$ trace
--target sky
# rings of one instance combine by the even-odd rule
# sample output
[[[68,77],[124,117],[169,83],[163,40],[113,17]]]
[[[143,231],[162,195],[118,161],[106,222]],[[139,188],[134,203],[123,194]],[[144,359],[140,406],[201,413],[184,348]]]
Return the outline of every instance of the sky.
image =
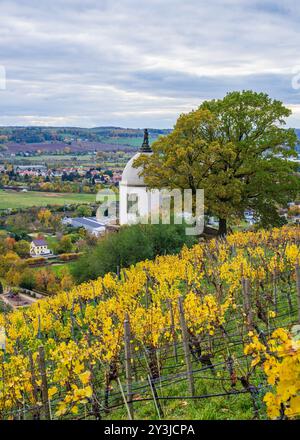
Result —
[[[79,126],[83,127],[106,126],[171,128],[180,114],[197,108],[204,99],[222,98],[228,91],[250,89],[268,93],[272,98],[281,100],[294,112],[287,122],[288,126],[300,128],[300,2],[295,0],[270,1],[266,0],[74,0],[0,0],[0,125]]]

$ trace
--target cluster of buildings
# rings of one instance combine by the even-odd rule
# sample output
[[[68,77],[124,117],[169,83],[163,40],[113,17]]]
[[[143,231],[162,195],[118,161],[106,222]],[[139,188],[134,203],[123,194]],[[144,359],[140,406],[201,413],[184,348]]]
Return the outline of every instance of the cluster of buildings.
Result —
[[[67,217],[62,218],[62,224],[76,228],[83,228],[87,231],[92,235],[98,237],[102,235],[107,231],[112,230],[110,231],[116,230],[115,222],[112,218],[104,217],[99,220],[95,217],[77,217],[73,218]],[[52,251],[48,247],[46,240],[42,238],[36,238],[31,241],[30,246],[30,256],[34,258],[35,257],[45,257],[45,258],[53,256]]]
[[[13,168],[14,174],[15,174],[21,177],[29,176],[33,177],[56,178],[62,178],[65,176],[75,176],[78,178],[84,178],[88,176],[94,179],[95,184],[99,183],[117,184],[121,181],[122,175],[122,170],[120,169],[115,170],[109,174],[101,172],[99,170],[84,166],[72,167],[66,167],[57,169],[55,168],[50,169],[45,165],[33,165],[15,165]],[[4,166],[0,167],[0,172],[5,173],[6,171]]]

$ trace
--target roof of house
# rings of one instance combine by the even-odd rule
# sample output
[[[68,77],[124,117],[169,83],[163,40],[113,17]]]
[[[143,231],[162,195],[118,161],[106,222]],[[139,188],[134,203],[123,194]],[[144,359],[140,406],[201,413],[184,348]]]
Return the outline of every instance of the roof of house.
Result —
[[[103,223],[99,223],[96,219],[83,217],[84,218],[78,217],[80,218],[72,218],[71,220],[81,224],[88,227],[96,229],[104,226]]]
[[[47,242],[43,239],[34,239],[33,242],[36,246],[46,246],[47,244]]]

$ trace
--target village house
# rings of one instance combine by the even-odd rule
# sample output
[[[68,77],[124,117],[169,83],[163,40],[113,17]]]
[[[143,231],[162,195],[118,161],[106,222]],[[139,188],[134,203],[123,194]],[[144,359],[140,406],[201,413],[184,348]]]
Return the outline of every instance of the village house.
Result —
[[[35,239],[31,242],[30,247],[30,253],[31,257],[44,256],[48,256],[52,254],[51,250],[48,247],[47,242],[43,239]]]

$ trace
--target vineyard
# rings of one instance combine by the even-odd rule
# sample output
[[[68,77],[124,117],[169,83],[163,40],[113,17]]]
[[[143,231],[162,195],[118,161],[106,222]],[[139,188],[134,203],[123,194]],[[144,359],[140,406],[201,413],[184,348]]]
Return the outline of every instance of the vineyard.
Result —
[[[214,239],[199,244],[190,249],[184,248],[179,255],[157,257],[155,261],[145,261],[122,271],[118,276],[110,274],[34,304],[28,308],[0,315],[0,326],[6,330],[6,348],[0,352],[0,419],[7,419],[207,419],[291,419],[300,417],[300,268],[300,230],[294,226],[274,230],[231,234],[223,239]]]

